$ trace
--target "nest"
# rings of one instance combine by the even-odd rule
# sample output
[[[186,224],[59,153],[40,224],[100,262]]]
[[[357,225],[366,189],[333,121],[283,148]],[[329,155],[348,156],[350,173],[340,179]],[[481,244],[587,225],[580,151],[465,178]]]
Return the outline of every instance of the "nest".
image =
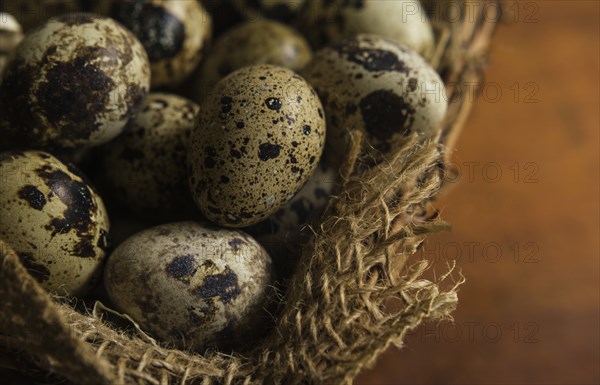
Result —
[[[307,247],[282,299],[280,311],[274,315],[274,328],[250,352],[228,354],[208,351],[201,354],[171,349],[157,343],[138,329],[124,330],[105,320],[107,312],[98,304],[92,310],[79,302],[50,297],[25,270],[12,250],[0,240],[0,367],[11,367],[38,376],[42,382],[53,383],[65,379],[76,384],[311,384],[348,384],[365,368],[372,366],[378,356],[392,344],[401,347],[405,336],[423,321],[448,318],[457,305],[457,288],[461,281],[449,273],[433,281],[422,277],[429,264],[425,261],[406,263],[428,234],[448,227],[431,207],[431,201],[440,193],[446,173],[445,159],[471,108],[472,98],[456,97],[462,86],[480,82],[488,46],[496,23],[485,9],[497,5],[494,0],[485,0],[465,6],[460,2],[453,3],[465,12],[458,18],[444,22],[437,13],[434,18],[438,45],[432,61],[448,86],[449,108],[438,140],[423,143],[409,137],[388,161],[372,167],[363,156],[361,134],[354,134],[352,150],[343,168],[344,190],[332,200],[320,228],[314,229],[314,237]]]

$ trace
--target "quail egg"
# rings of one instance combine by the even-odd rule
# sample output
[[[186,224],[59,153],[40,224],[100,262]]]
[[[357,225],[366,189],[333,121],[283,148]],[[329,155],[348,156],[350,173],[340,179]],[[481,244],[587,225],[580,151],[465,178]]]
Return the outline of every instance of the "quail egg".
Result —
[[[332,196],[337,193],[340,186],[340,177],[337,169],[329,165],[324,156],[314,173],[310,177],[302,189],[288,202],[266,220],[245,229],[250,234],[267,250],[274,260],[282,275],[289,276],[302,252],[302,247],[309,239],[312,234],[311,230],[308,226],[318,226],[321,218]]]
[[[80,172],[71,166],[62,163],[48,153],[35,151],[7,152],[0,154],[0,237],[12,247],[32,276],[37,279],[44,288],[54,293],[78,296],[85,295],[97,281],[108,244],[109,220],[102,200]]]
[[[144,100],[139,114],[129,123],[125,133],[117,140],[113,141],[102,148],[100,152],[103,159],[106,181],[117,199],[125,206],[143,218],[153,219],[158,218],[180,219],[196,209],[188,189],[186,169],[186,159],[189,136],[196,123],[199,108],[195,103],[180,96],[160,93],[152,93]]]
[[[111,19],[77,12],[55,18],[28,34],[17,48],[12,59],[5,70],[0,91],[0,103],[3,107],[3,112],[0,116],[0,133],[7,142],[15,146],[71,147],[88,147],[104,143],[121,133],[126,123],[134,113],[148,90],[150,81],[150,71],[147,57],[143,47],[131,33]]]
[[[23,39],[23,35],[21,27],[17,20],[10,14],[0,12],[0,83],[1,81],[2,72],[8,61],[9,56]]]
[[[390,144],[410,133],[417,133],[423,140],[434,137],[439,131],[441,121],[446,113],[447,105],[444,84],[433,68],[415,51],[405,48],[387,39],[373,35],[359,35],[317,52],[313,60],[305,69],[302,74],[316,90],[322,101],[327,115],[328,129],[328,146],[332,154],[338,154],[338,160],[333,159],[333,163],[341,163],[347,150],[349,131],[359,130],[365,133],[371,155],[377,160],[394,150]]]
[[[129,238],[117,248],[109,258],[105,269],[104,284],[113,303],[139,323],[143,329],[162,340],[187,349],[197,349],[215,346],[220,347],[236,346],[249,341],[261,328],[268,316],[266,312],[274,278],[271,259],[264,249],[253,239],[243,232],[221,229],[193,222],[179,222],[159,226],[145,230]]]
[[[434,44],[434,38],[433,29],[427,16],[418,0],[369,0],[357,1],[336,0],[328,2],[312,1],[301,26],[303,30],[315,46],[320,47],[336,42],[344,38],[351,38],[358,34],[369,34],[380,35],[416,51],[427,59],[433,54]]]
[[[109,2],[109,15],[121,23],[136,35],[145,48],[150,60],[152,77],[151,82],[152,88],[163,87],[173,88],[184,81],[194,70],[202,58],[205,49],[210,41],[212,30],[211,18],[199,1],[181,0],[136,0],[132,1],[112,0],[103,0]]]
[[[215,44],[202,66],[194,88],[194,99],[202,100],[207,92],[222,78],[232,72],[245,66],[261,64],[270,64],[285,67],[298,72],[310,61],[312,54],[310,47],[304,38],[290,27],[274,21],[264,20],[259,20],[242,24],[226,32]]]
[[[234,5],[236,6],[240,13],[250,20],[255,20],[259,18],[263,18],[276,19],[282,21],[289,21],[294,19],[311,1],[307,0],[233,0]]]
[[[229,75],[215,86],[203,104],[198,126],[193,132],[188,152],[189,180],[194,200],[206,218],[226,227],[242,227],[251,225],[265,219],[277,210],[301,188],[318,164],[324,146],[325,134],[325,119],[321,104],[316,94],[303,78],[288,69],[269,65],[259,65],[243,68]]]
[[[79,0],[8,0],[0,2],[0,12],[6,12],[11,14],[16,17],[26,32],[54,17],[64,14],[82,11],[82,5],[83,1]]]

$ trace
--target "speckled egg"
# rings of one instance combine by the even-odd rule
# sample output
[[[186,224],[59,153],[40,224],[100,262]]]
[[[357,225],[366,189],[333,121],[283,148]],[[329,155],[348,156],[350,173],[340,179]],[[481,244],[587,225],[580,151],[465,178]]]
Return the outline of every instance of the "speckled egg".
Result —
[[[27,32],[45,22],[49,19],[64,14],[78,12],[83,10],[83,2],[89,2],[89,0],[5,0],[0,2],[0,11],[9,13],[16,17],[25,30]]]
[[[289,69],[267,65],[259,65],[240,69],[225,78],[214,87],[203,106],[198,125],[192,134],[188,157],[190,187],[196,204],[207,218],[221,225],[229,227],[242,227],[251,225],[265,219],[277,210],[301,188],[318,164],[324,146],[325,134],[325,118],[321,103],[315,92],[304,79]]]
[[[384,38],[373,35],[360,35],[315,53],[314,59],[305,69],[302,74],[317,91],[323,103],[327,115],[328,129],[328,144],[332,154],[338,154],[338,163],[342,161],[348,144],[348,133],[353,130],[359,130],[366,134],[366,138],[371,147],[371,154],[377,159],[393,150],[390,144],[411,133],[417,133],[423,140],[434,137],[439,131],[441,121],[446,113],[447,105],[444,84],[433,68],[417,53]]]
[[[0,81],[1,83],[2,72],[8,61],[10,55],[19,44],[23,38],[23,35],[21,27],[17,20],[11,15],[7,13],[0,13]]]
[[[274,19],[282,21],[289,21],[293,19],[303,10],[304,10],[311,1],[307,0],[233,0],[233,3],[244,17],[250,20],[255,20],[259,18],[265,18]]]
[[[317,226],[332,196],[336,193],[340,186],[340,177],[337,169],[328,165],[326,159],[322,159],[314,173],[310,177],[302,189],[288,202],[266,220],[244,230],[249,233],[265,248],[275,261],[283,275],[288,275],[295,265],[302,252],[302,247],[313,234],[309,226]]]
[[[150,219],[157,218],[179,219],[194,212],[195,208],[187,185],[186,159],[189,137],[196,124],[199,107],[192,101],[175,95],[159,93],[152,93],[144,100],[139,114],[129,123],[125,133],[116,140],[103,147],[99,152],[102,156],[106,179],[115,197],[123,204],[141,217]]]
[[[434,46],[434,38],[433,29],[427,16],[418,0],[369,0],[357,1],[336,0],[328,2],[312,1],[301,26],[303,30],[315,46],[320,47],[334,43],[344,38],[351,38],[358,34],[373,34],[385,37],[416,51],[427,59],[433,54]]]
[[[51,20],[28,34],[16,50],[15,55],[5,70],[0,92],[0,103],[4,108],[0,120],[0,133],[8,142],[18,146],[88,147],[104,143],[120,134],[127,122],[136,111],[149,88],[150,74],[148,59],[143,47],[131,33],[111,19],[88,14],[78,13],[65,15]]]
[[[179,222],[159,226],[143,231],[133,236],[120,245],[109,258],[105,269],[104,284],[113,303],[139,323],[144,330],[164,341],[186,349],[199,349],[211,346],[228,347],[249,342],[265,322],[271,286],[274,282],[271,259],[264,249],[248,235],[240,231],[231,231],[193,222]]]
[[[70,165],[65,165],[48,153],[35,151],[7,152],[0,154],[0,237],[14,249],[29,272],[46,290],[62,295],[67,294],[77,296],[85,295],[97,281],[108,244],[109,221],[103,202],[81,173]]]
[[[292,28],[278,22],[266,20],[259,20],[242,24],[228,31],[217,41],[207,57],[195,82],[194,93],[194,99],[202,100],[213,86],[224,77],[232,72],[245,66],[261,64],[270,64],[285,67],[295,71],[301,70],[312,58],[312,50],[304,38]]]
[[[152,88],[163,87],[173,88],[185,80],[194,70],[202,58],[204,50],[208,45],[211,37],[212,29],[211,17],[202,6],[200,1],[180,0],[136,0],[132,1],[112,0],[103,0],[109,2],[109,15],[121,23],[135,34],[143,45],[150,59],[152,76]]]

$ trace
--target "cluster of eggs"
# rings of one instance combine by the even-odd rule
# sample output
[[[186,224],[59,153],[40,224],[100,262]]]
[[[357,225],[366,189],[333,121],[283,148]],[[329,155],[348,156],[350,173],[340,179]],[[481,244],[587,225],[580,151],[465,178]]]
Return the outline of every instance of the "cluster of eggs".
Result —
[[[176,346],[197,349],[240,346],[267,324],[277,281],[288,276],[332,197],[341,191],[339,168],[348,150],[350,133],[357,130],[364,134],[367,152],[380,162],[394,152],[397,139],[416,133],[422,140],[435,139],[447,107],[441,78],[426,61],[433,49],[433,30],[418,1],[288,1],[104,0],[99,2],[23,0],[0,5],[0,113],[0,238],[12,247],[33,277],[51,293],[83,297],[99,295],[95,288],[101,280],[111,304],[132,317],[149,333]]]

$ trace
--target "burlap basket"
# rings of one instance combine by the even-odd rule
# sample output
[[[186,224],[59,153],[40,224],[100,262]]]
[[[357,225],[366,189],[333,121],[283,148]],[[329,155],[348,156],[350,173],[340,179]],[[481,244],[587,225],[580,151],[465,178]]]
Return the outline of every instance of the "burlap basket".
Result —
[[[457,288],[462,280],[450,272],[431,282],[422,276],[429,264],[425,261],[408,261],[428,234],[447,227],[429,206],[442,187],[445,173],[444,160],[469,112],[474,99],[459,94],[481,80],[488,45],[498,18],[499,7],[494,0],[479,0],[432,6],[438,42],[433,62],[448,86],[448,95],[451,101],[439,141],[420,143],[411,138],[384,164],[369,168],[360,153],[361,135],[355,135],[353,150],[343,170],[345,181],[343,192],[334,198],[320,227],[316,229],[312,243],[305,248],[301,262],[283,295],[281,310],[275,317],[274,329],[249,353],[227,355],[216,352],[194,353],[165,348],[140,331],[119,328],[108,322],[101,305],[91,309],[72,299],[54,298],[42,289],[21,265],[15,253],[0,239],[0,365],[37,376],[38,383],[55,383],[64,380],[77,384],[340,384],[351,383],[362,369],[373,365],[377,357],[392,344],[401,347],[406,334],[425,320],[448,318],[457,304]]]

